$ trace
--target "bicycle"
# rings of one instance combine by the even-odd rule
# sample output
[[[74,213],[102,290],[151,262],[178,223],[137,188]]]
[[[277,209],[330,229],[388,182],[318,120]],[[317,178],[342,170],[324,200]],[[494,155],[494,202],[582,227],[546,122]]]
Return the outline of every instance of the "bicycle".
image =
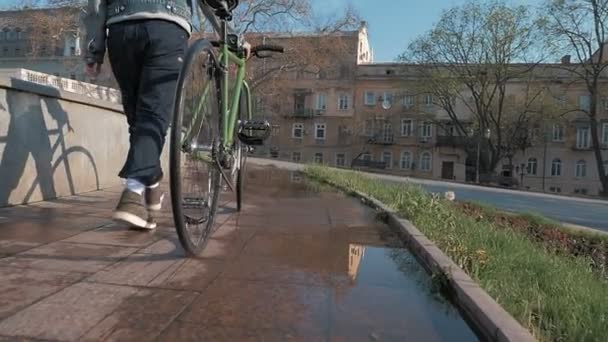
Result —
[[[180,241],[188,256],[198,256],[206,245],[213,227],[223,181],[231,191],[236,193],[237,211],[242,210],[245,157],[251,146],[262,145],[270,134],[270,124],[267,120],[253,121],[251,110],[250,89],[245,79],[247,57],[237,35],[228,32],[228,23],[232,18],[232,12],[239,1],[216,0],[207,2],[219,20],[219,42],[199,38],[189,48],[185,56],[178,80],[170,136],[170,189],[174,222]],[[263,52],[284,52],[283,47],[271,45],[260,45],[250,49],[251,56],[262,58],[270,57]],[[231,82],[229,70],[230,65],[236,66],[235,79]],[[199,234],[194,234],[193,228],[198,228]],[[230,92],[230,83],[234,86]]]

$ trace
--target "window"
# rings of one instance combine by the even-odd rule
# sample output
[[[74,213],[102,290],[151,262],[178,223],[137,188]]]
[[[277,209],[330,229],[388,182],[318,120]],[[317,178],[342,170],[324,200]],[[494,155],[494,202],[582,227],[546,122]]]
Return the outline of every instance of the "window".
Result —
[[[364,104],[367,105],[375,105],[376,103],[375,95],[374,92],[370,91],[366,91],[365,93],[364,100]]]
[[[392,168],[392,152],[388,151],[386,151],[382,153],[382,162],[386,163],[385,164],[385,168],[390,169]]]
[[[590,129],[587,127],[582,127],[577,129],[577,134],[576,147],[580,149],[586,149],[590,147],[590,137],[589,133]]]
[[[21,29],[20,28],[16,28],[15,31],[16,39],[20,40],[23,39],[23,33]]]
[[[393,138],[392,129],[392,125],[390,122],[386,122],[383,124],[382,137],[383,141],[392,143],[394,139]]]
[[[551,176],[561,176],[562,174],[562,164],[561,159],[557,158],[555,159],[553,159],[551,169]]]
[[[433,104],[434,100],[432,95],[429,94],[424,96],[424,104],[427,106],[429,106]]]
[[[9,56],[9,51],[8,47],[4,47],[3,50],[3,56],[5,57]]]
[[[11,40],[15,39],[15,32],[11,30],[7,30],[9,31],[6,31],[6,34],[7,40]]]
[[[349,108],[349,98],[347,94],[340,94],[339,99],[339,110],[348,110]]]
[[[402,119],[401,126],[401,135],[404,136],[409,136],[413,135],[414,123],[414,121],[410,119]]]
[[[292,133],[292,137],[295,138],[301,139],[303,136],[303,130],[304,132],[303,124],[299,123],[295,123],[294,125],[293,123]]]
[[[603,145],[608,145],[608,123],[603,123],[602,128],[602,141]]]
[[[429,138],[432,137],[432,123],[430,122],[424,122],[422,125],[421,133],[421,137],[425,138]]]
[[[574,191],[575,194],[579,194],[586,195],[588,194],[588,190],[585,188],[575,188]]]
[[[4,30],[0,31],[0,40],[5,40],[6,38],[6,29],[2,29]]]
[[[272,125],[271,130],[271,136],[276,137],[280,135],[280,126],[278,125]]]
[[[76,47],[72,46],[70,48],[70,56],[76,56]]]
[[[561,187],[556,187],[552,186],[551,188],[550,186],[550,192],[559,193],[561,193]]]
[[[15,56],[19,57],[20,55],[21,57],[21,49],[18,47],[16,47],[15,50]]]
[[[393,101],[393,93],[389,91],[385,91],[383,95],[383,101],[386,101],[387,103],[392,105]]]
[[[583,95],[579,97],[579,106],[580,110],[585,111],[589,111],[590,109],[590,96],[588,95]]]
[[[361,159],[365,161],[371,161],[373,160],[372,155],[368,152],[366,152],[362,154]]]
[[[318,93],[316,99],[316,109],[319,110],[325,110],[326,108],[326,95],[323,93]]]
[[[367,120],[365,121],[364,130],[364,135],[367,136],[372,136],[373,134],[373,120]]]
[[[292,152],[292,162],[296,162],[297,163],[301,162],[301,152]]]
[[[410,107],[414,106],[415,102],[415,97],[412,95],[405,95],[404,98],[404,106],[409,108]]]
[[[407,152],[403,152],[401,156],[401,168],[404,169],[411,169],[411,153],[406,151]]]
[[[326,137],[326,124],[315,124],[315,139],[320,139],[324,140]]]
[[[530,175],[537,175],[538,167],[538,162],[536,158],[529,158],[528,160],[527,169],[527,173]]]
[[[608,176],[608,160],[605,160],[603,164],[604,166],[604,171],[607,176]]]
[[[323,162],[323,153],[319,152],[316,152],[314,156],[314,162],[320,164],[324,163]]]
[[[336,166],[340,167],[344,167],[345,166],[346,158],[345,154],[343,153],[337,153],[336,156]]]
[[[560,142],[564,140],[564,127],[560,125],[554,124],[553,127],[553,141]]]
[[[431,169],[431,160],[432,162],[431,153],[429,152],[425,152],[421,154],[420,169],[423,171],[430,171]]]
[[[579,160],[576,164],[575,172],[575,176],[578,178],[582,178],[586,177],[587,171],[587,165],[585,160]]]

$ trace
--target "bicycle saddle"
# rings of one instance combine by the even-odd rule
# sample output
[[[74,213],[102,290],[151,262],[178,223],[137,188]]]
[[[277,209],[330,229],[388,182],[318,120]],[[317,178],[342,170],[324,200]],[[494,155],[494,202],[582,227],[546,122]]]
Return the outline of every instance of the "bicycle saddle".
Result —
[[[219,17],[228,17],[231,15],[231,11],[238,6],[239,0],[204,0],[207,5],[214,9]]]

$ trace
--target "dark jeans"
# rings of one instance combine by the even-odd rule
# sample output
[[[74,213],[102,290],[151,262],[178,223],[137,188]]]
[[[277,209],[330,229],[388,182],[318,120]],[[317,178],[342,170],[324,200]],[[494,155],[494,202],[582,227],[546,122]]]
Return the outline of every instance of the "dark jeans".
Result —
[[[160,159],[171,118],[177,80],[187,46],[188,34],[183,28],[169,21],[157,20],[139,20],[113,24],[109,26],[108,49],[110,62],[121,91],[124,109],[129,127],[129,135],[130,147],[126,161],[119,174],[120,178],[134,178],[146,185],[151,185],[159,181],[163,175],[160,163]]]

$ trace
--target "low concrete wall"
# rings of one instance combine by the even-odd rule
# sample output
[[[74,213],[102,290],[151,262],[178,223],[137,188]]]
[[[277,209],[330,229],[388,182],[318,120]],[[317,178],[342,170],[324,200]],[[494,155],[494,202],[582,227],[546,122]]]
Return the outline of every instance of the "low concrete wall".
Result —
[[[12,78],[0,78],[0,206],[23,204],[91,191],[122,184],[117,175],[124,162],[128,149],[128,129],[121,105],[43,85]],[[166,171],[167,162],[167,145],[162,159]]]

